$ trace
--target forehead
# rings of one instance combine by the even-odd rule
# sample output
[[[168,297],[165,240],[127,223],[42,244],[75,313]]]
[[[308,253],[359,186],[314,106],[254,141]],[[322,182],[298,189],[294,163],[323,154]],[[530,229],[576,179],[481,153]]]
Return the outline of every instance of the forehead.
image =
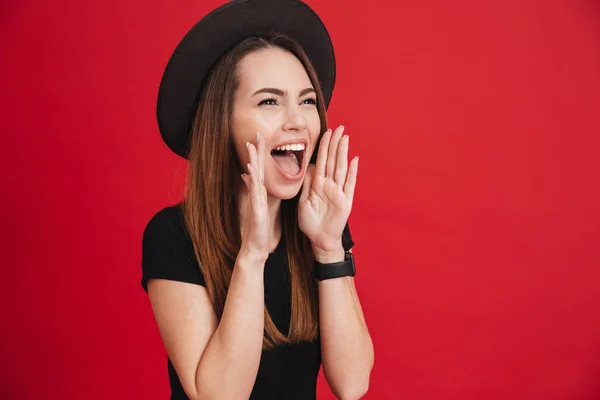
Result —
[[[301,62],[292,54],[279,48],[270,48],[253,52],[245,56],[240,62],[238,69],[240,82],[239,91],[254,91],[266,87],[292,91],[297,90],[302,90],[308,87],[312,87],[309,77]]]

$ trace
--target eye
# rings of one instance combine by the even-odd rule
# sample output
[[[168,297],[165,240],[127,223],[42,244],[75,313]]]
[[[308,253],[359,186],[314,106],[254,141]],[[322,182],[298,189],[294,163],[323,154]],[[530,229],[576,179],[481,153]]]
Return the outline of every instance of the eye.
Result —
[[[315,98],[309,98],[305,99],[302,103],[303,104],[309,104],[316,105],[317,103]]]
[[[260,101],[258,105],[260,106],[265,105],[277,105],[277,103],[276,99],[272,98],[267,98],[269,99],[265,99],[261,101]]]

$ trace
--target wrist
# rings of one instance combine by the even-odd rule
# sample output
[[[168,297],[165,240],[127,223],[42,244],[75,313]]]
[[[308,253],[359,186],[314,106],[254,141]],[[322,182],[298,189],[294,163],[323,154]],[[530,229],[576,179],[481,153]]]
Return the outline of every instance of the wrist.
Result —
[[[264,256],[257,255],[247,252],[240,252],[236,260],[236,267],[249,268],[263,268],[266,262],[266,257]]]
[[[337,259],[337,255],[330,258],[326,258],[327,262],[323,262],[315,261],[313,265],[313,275],[320,281],[337,278],[348,277],[348,276],[353,277],[356,275],[356,270],[352,253],[348,252],[344,252],[344,261],[333,261]]]
[[[345,260],[345,251],[340,241],[339,245],[326,248],[318,247],[313,247],[313,252],[315,261],[323,264],[340,262]]]

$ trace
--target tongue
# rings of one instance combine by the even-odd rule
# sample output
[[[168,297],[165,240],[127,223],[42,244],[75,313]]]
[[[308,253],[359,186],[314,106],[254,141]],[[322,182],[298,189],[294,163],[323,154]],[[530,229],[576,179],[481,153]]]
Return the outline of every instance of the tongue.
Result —
[[[282,155],[274,155],[272,156],[275,161],[283,171],[293,176],[297,175],[300,170],[299,162],[295,155],[292,151],[286,151],[286,153]]]

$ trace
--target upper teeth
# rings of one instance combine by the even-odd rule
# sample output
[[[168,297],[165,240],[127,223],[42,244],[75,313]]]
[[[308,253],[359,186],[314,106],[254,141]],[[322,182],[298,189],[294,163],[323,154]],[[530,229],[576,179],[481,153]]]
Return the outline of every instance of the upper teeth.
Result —
[[[297,144],[289,144],[284,146],[276,147],[275,150],[283,151],[285,150],[300,151],[305,150],[305,146],[303,143],[299,143]]]

